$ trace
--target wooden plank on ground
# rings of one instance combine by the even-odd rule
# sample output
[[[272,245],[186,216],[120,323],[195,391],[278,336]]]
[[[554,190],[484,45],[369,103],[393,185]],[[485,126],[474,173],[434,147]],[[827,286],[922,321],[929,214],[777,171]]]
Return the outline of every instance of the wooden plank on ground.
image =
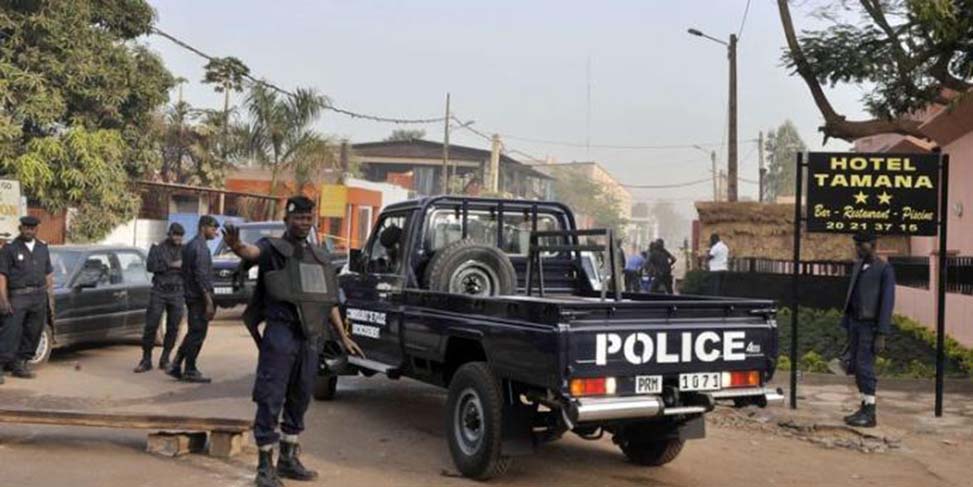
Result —
[[[38,424],[51,425],[98,427],[128,429],[144,429],[194,431],[246,432],[252,428],[252,422],[248,420],[225,418],[214,418],[167,415],[98,413],[48,410],[16,410],[0,409],[0,423]]]

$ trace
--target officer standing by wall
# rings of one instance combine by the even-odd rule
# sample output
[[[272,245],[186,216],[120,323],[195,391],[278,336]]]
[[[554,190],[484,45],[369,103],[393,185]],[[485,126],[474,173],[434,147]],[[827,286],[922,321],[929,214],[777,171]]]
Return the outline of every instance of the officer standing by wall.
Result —
[[[848,372],[854,374],[861,397],[861,405],[858,411],[844,418],[847,424],[858,427],[876,427],[876,380],[875,365],[876,355],[884,351],[887,337],[891,330],[891,318],[894,307],[895,293],[895,278],[892,266],[876,255],[876,236],[869,232],[861,232],[853,236],[858,257],[854,267],[846,299],[841,326],[848,332],[849,342]]]
[[[275,487],[281,485],[279,477],[308,481],[317,477],[317,473],[306,468],[298,458],[298,436],[304,429],[303,419],[310,400],[319,365],[319,355],[325,335],[337,336],[347,352],[362,355],[361,349],[346,335],[338,308],[332,304],[322,304],[308,309],[309,304],[284,300],[279,293],[282,288],[297,287],[307,292],[303,287],[304,266],[322,267],[324,272],[333,273],[326,251],[309,243],[307,238],[313,221],[313,201],[303,196],[288,198],[285,217],[286,233],[280,238],[262,238],[253,246],[240,240],[238,228],[226,225],[224,241],[242,260],[259,265],[258,283],[243,319],[259,343],[259,357],[252,399],[258,404],[253,434],[260,451],[256,482],[257,487]],[[300,265],[301,283],[294,284],[289,270]],[[275,447],[279,443],[280,455],[275,467],[273,455]],[[262,337],[257,333],[256,326],[262,321],[266,322]],[[281,435],[276,432],[282,408],[284,417],[280,427]],[[327,320],[337,333],[328,333]],[[330,289],[330,293],[337,295],[337,289]],[[281,286],[277,278],[286,279]]]
[[[713,233],[710,238],[710,247],[707,257],[710,274],[711,284],[711,295],[720,296],[723,294],[724,281],[729,268],[729,248],[721,239],[718,234]]]
[[[153,273],[151,294],[146,314],[146,319],[142,342],[143,355],[141,361],[134,370],[135,373],[142,373],[152,369],[152,353],[163,312],[166,314],[166,328],[162,354],[159,361],[159,368],[164,371],[168,368],[170,355],[175,343],[184,311],[184,305],[182,267],[182,243],[185,231],[182,225],[174,222],[169,227],[166,239],[151,247],[147,260],[147,270]]]
[[[212,276],[212,257],[206,241],[215,239],[218,233],[218,221],[208,214],[199,218],[197,235],[182,248],[182,274],[187,311],[188,331],[182,342],[172,363],[165,373],[175,378],[186,382],[209,383],[211,379],[203,375],[197,367],[197,359],[206,337],[209,323],[215,316],[214,290]],[[182,369],[185,360],[185,370]]]
[[[35,238],[39,221],[36,217],[27,216],[20,219],[19,236],[0,250],[0,383],[3,383],[4,370],[9,368],[14,377],[29,379],[35,376],[29,369],[27,363],[34,355],[50,311],[53,306],[53,269],[47,244]]]

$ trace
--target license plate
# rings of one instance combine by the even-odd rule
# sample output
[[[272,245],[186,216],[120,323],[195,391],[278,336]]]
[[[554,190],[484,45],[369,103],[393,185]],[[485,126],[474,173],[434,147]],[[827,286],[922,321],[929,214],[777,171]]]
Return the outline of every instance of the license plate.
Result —
[[[214,290],[215,294],[220,295],[228,295],[233,293],[233,288],[231,287],[215,287]]]
[[[679,379],[679,389],[682,391],[715,391],[721,389],[721,380],[722,374],[718,372],[702,373],[680,374]]]
[[[662,376],[635,376],[635,394],[658,394],[662,392]]]

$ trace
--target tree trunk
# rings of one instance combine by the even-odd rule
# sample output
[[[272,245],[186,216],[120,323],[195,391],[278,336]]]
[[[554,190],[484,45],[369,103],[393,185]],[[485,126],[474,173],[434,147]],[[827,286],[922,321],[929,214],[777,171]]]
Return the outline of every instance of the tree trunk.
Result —
[[[824,134],[825,142],[830,137],[851,141],[868,136],[891,133],[914,136],[923,139],[932,139],[920,130],[921,121],[905,119],[896,119],[892,120],[876,119],[861,121],[848,121],[845,116],[836,112],[829,101],[816,77],[812,67],[804,55],[796,35],[789,9],[788,0],[777,0],[781,20],[790,54],[798,73],[802,77],[809,89],[815,102],[825,121],[824,125],[818,129]]]

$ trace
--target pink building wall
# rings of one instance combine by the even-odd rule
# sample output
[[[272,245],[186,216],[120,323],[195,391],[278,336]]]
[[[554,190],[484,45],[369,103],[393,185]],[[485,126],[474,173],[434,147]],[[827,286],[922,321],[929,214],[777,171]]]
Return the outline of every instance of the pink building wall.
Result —
[[[947,208],[948,226],[947,250],[950,255],[973,256],[973,101],[968,97],[950,110],[936,109],[927,111],[919,118],[924,120],[922,130],[936,139],[942,146],[943,153],[950,155],[949,195]],[[911,254],[915,256],[929,256],[932,263],[930,290],[924,290],[897,286],[896,313],[915,319],[926,326],[934,329],[936,322],[936,295],[934,291],[937,282],[936,261],[938,250],[938,239],[934,237],[913,237],[911,241]],[[946,307],[946,333],[967,347],[973,347],[973,296],[947,292]],[[932,148],[932,144],[908,137],[897,135],[882,135],[856,141],[856,150],[864,152],[925,152]]]

